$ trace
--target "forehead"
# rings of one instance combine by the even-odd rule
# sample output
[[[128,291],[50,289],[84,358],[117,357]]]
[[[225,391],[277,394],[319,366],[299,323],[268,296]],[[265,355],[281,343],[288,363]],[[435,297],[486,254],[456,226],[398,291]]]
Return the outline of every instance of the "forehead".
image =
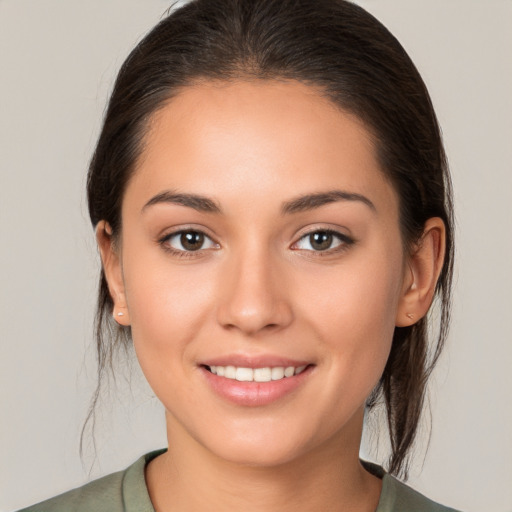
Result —
[[[153,195],[167,188],[209,195],[221,194],[225,197],[242,191],[256,200],[268,197],[277,190],[294,195],[342,187],[364,195],[384,196],[375,200],[387,200],[394,195],[377,161],[371,134],[357,117],[343,111],[314,88],[298,82],[259,81],[226,83],[212,82],[186,87],[153,116],[146,134],[144,148],[134,176],[128,187],[127,194],[135,187],[140,197]]]

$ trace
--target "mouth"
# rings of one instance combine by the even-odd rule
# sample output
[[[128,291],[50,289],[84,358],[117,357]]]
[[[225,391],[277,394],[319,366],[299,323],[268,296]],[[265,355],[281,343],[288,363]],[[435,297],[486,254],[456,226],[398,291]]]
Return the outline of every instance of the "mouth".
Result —
[[[244,367],[212,365],[203,366],[210,372],[215,375],[240,382],[255,382],[262,383],[281,380],[301,374],[309,365],[293,366],[282,366],[270,367],[252,368]]]
[[[201,364],[202,373],[211,390],[223,400],[227,401],[237,406],[252,407],[269,405],[295,393],[311,379],[315,365],[305,361],[275,360],[275,358],[263,358],[259,362],[238,357],[239,361],[219,360]],[[238,362],[239,366],[234,366]]]

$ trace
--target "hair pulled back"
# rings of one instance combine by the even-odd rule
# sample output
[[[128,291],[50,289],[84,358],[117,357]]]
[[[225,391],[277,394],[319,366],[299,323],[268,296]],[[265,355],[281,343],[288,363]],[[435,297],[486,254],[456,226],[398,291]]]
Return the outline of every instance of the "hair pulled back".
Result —
[[[93,227],[101,220],[108,221],[116,238],[121,230],[121,206],[125,189],[136,168],[151,117],[183,88],[202,81],[271,80],[297,80],[316,88],[342,109],[359,117],[372,134],[381,169],[393,185],[399,197],[400,219],[404,250],[409,250],[421,236],[425,222],[432,217],[440,217],[446,225],[447,247],[444,265],[436,290],[440,310],[438,329],[429,341],[428,316],[409,327],[395,328],[391,352],[383,374],[368,403],[369,410],[379,403],[385,403],[392,452],[387,467],[388,472],[406,477],[409,451],[414,441],[425,399],[427,380],[440,354],[448,329],[453,258],[453,223],[451,187],[440,131],[428,92],[416,68],[398,41],[381,23],[360,7],[343,0],[193,0],[166,17],[142,40],[125,61],[118,75],[105,116],[101,133],[90,166],[87,185],[89,211]],[[119,327],[112,318],[113,302],[102,270],[100,281],[96,326],[99,382],[88,419],[93,416],[103,374],[111,367],[115,348],[130,343],[130,329]]]

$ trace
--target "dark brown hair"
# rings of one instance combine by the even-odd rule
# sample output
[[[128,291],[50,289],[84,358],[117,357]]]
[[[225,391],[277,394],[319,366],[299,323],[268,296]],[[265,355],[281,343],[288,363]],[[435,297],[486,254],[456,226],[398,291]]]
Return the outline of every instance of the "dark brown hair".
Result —
[[[90,167],[87,186],[90,217],[94,227],[101,219],[109,222],[115,237],[121,230],[121,204],[127,183],[134,172],[151,116],[183,88],[203,80],[296,80],[315,87],[342,109],[358,116],[372,133],[382,170],[394,186],[399,196],[401,231],[406,251],[420,239],[427,218],[440,217],[446,225],[446,257],[436,291],[440,309],[438,329],[432,340],[428,340],[428,318],[422,319],[412,326],[395,329],[391,353],[383,374],[368,403],[369,411],[383,401],[386,410],[392,451],[387,467],[389,472],[406,477],[409,451],[415,438],[424,404],[427,380],[440,354],[448,329],[453,258],[453,221],[450,179],[439,127],[428,92],[416,68],[396,38],[377,20],[362,8],[344,0],[193,0],[164,18],[133,50],[121,68],[110,99],[103,126]],[[112,318],[113,303],[102,271],[100,283],[96,324],[99,382],[88,419],[94,416],[94,404],[99,394],[102,377],[111,364],[115,348],[130,342],[130,330],[118,327]]]

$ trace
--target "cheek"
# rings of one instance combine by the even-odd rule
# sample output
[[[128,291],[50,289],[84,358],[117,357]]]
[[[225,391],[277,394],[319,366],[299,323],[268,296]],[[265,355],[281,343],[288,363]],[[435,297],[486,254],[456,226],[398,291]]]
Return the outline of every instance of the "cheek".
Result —
[[[170,365],[185,358],[188,345],[192,341],[210,313],[215,294],[210,271],[197,265],[170,265],[165,255],[154,256],[154,252],[134,258],[134,252],[125,252],[131,256],[124,261],[124,276],[126,297],[129,309],[133,341],[137,354],[142,366],[149,365]],[[144,265],[139,264],[144,260]]]
[[[130,277],[126,277],[127,290],[126,292],[130,315],[133,327],[142,326],[149,328],[161,325],[174,325],[178,332],[188,325],[193,326],[198,316],[204,308],[203,304],[211,298],[207,286],[201,286],[198,282],[201,276],[196,272],[185,272],[181,271],[159,272],[156,269],[142,275]]]
[[[296,296],[308,297],[308,301],[303,303],[303,311],[327,347],[326,357],[331,359],[333,364],[344,367],[340,372],[355,380],[378,380],[386,363],[391,346],[400,296],[402,277],[402,255],[398,252],[391,257],[388,252],[387,257],[355,258],[325,274],[318,273],[305,282],[305,289],[295,292]],[[366,382],[370,392],[375,383]]]

